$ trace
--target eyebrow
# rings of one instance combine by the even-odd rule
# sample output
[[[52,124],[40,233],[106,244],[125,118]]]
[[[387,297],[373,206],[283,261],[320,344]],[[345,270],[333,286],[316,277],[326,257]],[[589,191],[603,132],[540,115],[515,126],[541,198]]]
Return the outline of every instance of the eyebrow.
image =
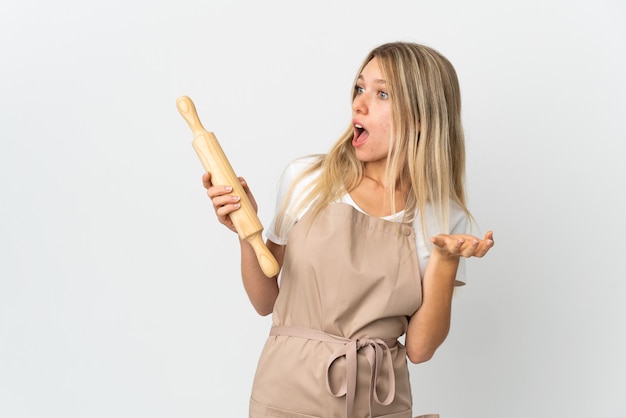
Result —
[[[382,79],[375,79],[374,78],[373,83],[378,84],[386,84],[386,80]],[[362,75],[359,75],[358,79],[357,77],[357,81],[363,81],[364,79]]]

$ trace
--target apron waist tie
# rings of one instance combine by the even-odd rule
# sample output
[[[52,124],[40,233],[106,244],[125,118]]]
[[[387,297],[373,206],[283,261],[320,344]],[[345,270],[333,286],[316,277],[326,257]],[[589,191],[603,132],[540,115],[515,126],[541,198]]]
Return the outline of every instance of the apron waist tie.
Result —
[[[370,366],[369,406],[371,415],[371,408],[372,400],[383,406],[390,405],[395,396],[395,374],[390,349],[398,344],[396,339],[385,340],[365,337],[352,340],[347,338],[328,334],[319,330],[290,326],[273,326],[270,331],[270,336],[280,336],[278,335],[297,337],[331,343],[342,344],[338,349],[333,352],[328,361],[326,373],[326,383],[328,392],[335,397],[341,397],[346,396],[346,416],[351,418],[355,400],[358,362],[357,361],[357,352],[362,351]],[[346,360],[346,369],[337,392],[331,390],[329,375],[333,362],[344,356]],[[380,401],[376,386],[378,377],[383,365],[383,359],[386,366],[389,385],[388,393],[384,400]]]

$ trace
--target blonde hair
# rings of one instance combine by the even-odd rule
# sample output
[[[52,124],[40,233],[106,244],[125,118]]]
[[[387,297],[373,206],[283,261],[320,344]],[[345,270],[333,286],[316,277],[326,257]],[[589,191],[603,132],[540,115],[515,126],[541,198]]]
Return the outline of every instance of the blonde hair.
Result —
[[[381,45],[371,51],[364,60],[355,78],[355,82],[365,66],[376,57],[387,87],[392,107],[392,119],[391,144],[387,161],[387,169],[391,202],[395,202],[395,185],[407,180],[411,183],[403,222],[412,224],[417,213],[421,215],[422,227],[427,235],[425,214],[427,205],[431,206],[442,231],[449,232],[450,199],[456,203],[472,219],[466,204],[464,181],[465,163],[464,135],[461,120],[461,107],[460,90],[456,72],[451,64],[443,55],[429,47],[415,43],[395,42]],[[295,184],[301,179],[320,169],[320,174],[302,193],[302,197],[294,209],[294,213],[299,213],[309,206],[313,216],[317,215],[322,209],[356,187],[363,177],[363,163],[357,159],[352,142],[354,128],[350,125],[326,155],[320,155],[318,161],[299,176],[288,192],[276,219],[276,230],[281,231],[282,226],[286,224],[285,212],[291,201]],[[353,88],[352,100],[357,96]]]

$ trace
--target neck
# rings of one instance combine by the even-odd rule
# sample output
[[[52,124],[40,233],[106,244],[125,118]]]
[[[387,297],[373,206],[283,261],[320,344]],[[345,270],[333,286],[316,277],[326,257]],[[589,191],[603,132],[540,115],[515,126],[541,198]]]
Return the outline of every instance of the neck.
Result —
[[[374,183],[381,188],[388,191],[391,187],[393,176],[387,169],[386,159],[380,162],[369,162],[364,164],[363,171],[363,176]],[[410,187],[410,182],[408,176],[402,175],[399,171],[395,176],[395,183],[393,187],[397,192],[401,192]]]
[[[369,215],[379,217],[392,215],[404,209],[407,203],[411,188],[411,184],[409,180],[406,176],[399,176],[395,182],[390,181],[389,176],[385,176],[385,171],[376,170],[372,170],[370,166],[364,172],[360,182],[349,192],[352,198],[359,207]]]

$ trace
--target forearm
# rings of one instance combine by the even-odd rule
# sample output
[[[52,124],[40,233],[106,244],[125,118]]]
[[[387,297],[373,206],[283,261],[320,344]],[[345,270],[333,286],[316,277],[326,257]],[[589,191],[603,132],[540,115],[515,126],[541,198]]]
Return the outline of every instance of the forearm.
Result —
[[[422,306],[410,319],[406,337],[407,356],[414,363],[419,363],[429,360],[437,349],[443,342],[447,336],[450,327],[452,298],[456,274],[460,258],[442,255],[435,249],[430,258],[422,283]]]
[[[241,254],[241,271],[244,288],[253,306],[258,313],[263,316],[270,314],[272,312],[275,301],[278,295],[278,288],[277,277],[268,278],[262,271],[255,253],[249,242],[244,240],[240,240]],[[282,266],[282,247],[267,241],[268,248],[273,254]]]

